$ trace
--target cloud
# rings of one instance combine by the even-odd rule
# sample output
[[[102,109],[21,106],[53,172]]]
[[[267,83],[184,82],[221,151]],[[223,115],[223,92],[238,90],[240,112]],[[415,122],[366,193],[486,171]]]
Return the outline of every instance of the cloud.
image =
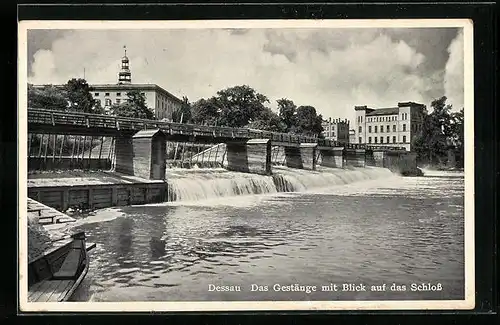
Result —
[[[464,54],[463,31],[460,31],[454,40],[453,40],[448,48],[449,55],[449,59],[445,67],[445,77],[444,79],[445,95],[448,99],[447,102],[453,106],[453,110],[459,110],[464,107]]]
[[[29,74],[29,81],[35,83],[64,83],[70,78],[83,76],[84,67],[88,83],[116,83],[124,44],[127,45],[127,53],[131,61],[132,81],[136,83],[156,83],[179,97],[186,96],[192,101],[212,96],[220,89],[236,85],[246,84],[269,97],[274,108],[276,99],[285,97],[291,99],[298,105],[313,105],[325,117],[354,119],[354,105],[366,105],[374,107],[387,107],[396,105],[400,101],[417,101],[428,105],[433,98],[444,95],[445,62],[450,64],[450,71],[460,65],[460,58],[455,56],[455,50],[447,52],[448,43],[442,41],[457,33],[448,29],[415,29],[411,31],[388,29],[258,29],[236,30],[224,29],[185,30],[120,30],[73,30],[60,33],[48,49],[40,49],[34,54],[32,68]]]

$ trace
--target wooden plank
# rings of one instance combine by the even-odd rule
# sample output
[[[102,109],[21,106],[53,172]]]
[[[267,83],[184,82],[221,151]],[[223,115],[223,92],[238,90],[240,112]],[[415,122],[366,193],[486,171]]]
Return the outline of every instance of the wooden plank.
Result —
[[[81,250],[79,249],[72,249],[68,254],[61,267],[57,272],[53,274],[54,279],[61,279],[69,277],[73,277],[75,276],[78,269],[79,261],[80,263]]]
[[[62,281],[67,281],[66,287],[62,289],[57,297],[55,297],[56,300],[54,301],[61,301],[70,289],[71,289],[72,285],[74,285],[75,281],[73,280],[64,280]]]
[[[54,281],[43,281],[42,285],[34,292],[33,291],[33,295],[30,295],[29,298],[32,301],[38,302],[39,301],[46,301],[47,298],[52,294],[53,290],[57,287],[58,283]]]
[[[65,283],[69,280],[58,280],[54,281],[46,281],[49,283],[49,287],[47,289],[36,301],[36,302],[40,302],[57,301],[57,300],[53,298],[57,298],[61,292],[61,290],[67,287],[67,283]]]

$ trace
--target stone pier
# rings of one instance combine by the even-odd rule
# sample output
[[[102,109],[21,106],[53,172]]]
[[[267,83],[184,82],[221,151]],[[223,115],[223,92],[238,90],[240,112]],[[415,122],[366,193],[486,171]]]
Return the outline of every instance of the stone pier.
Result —
[[[271,168],[271,139],[252,139],[245,141],[232,141],[227,143],[227,170],[250,173],[265,175],[269,175],[272,173]]]
[[[316,160],[316,155],[317,143],[301,143],[300,145],[292,147],[285,147],[285,158],[286,166],[292,168],[302,169],[315,170]]]
[[[127,175],[140,177],[145,179],[158,180],[164,180],[166,164],[165,157],[165,135],[158,129],[142,130],[131,137],[117,137],[115,148],[116,158],[115,169],[116,171]]]
[[[343,168],[343,147],[318,147],[319,152],[320,150],[321,160],[320,165],[325,167],[336,168]]]
[[[365,162],[365,149],[361,149],[345,148],[344,151],[345,166],[360,167],[365,167],[366,163]]]
[[[367,149],[365,152],[365,156],[366,166],[383,167],[384,167],[384,162],[386,154],[385,154],[387,150],[385,149]]]

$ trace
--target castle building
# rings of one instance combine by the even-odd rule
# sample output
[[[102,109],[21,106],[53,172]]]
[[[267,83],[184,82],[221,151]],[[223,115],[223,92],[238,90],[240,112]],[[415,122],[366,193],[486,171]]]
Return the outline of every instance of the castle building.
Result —
[[[323,131],[322,133],[325,139],[347,143],[349,142],[349,120],[334,119],[330,118],[322,122]]]
[[[378,146],[393,146],[402,147],[411,152],[413,140],[421,133],[426,106],[422,104],[411,102],[400,102],[397,107],[373,109],[366,106],[355,106],[356,115],[355,130],[355,143],[364,144],[370,144]]]
[[[136,84],[132,83],[132,76],[130,68],[130,61],[125,52],[121,60],[121,68],[118,74],[118,84],[94,84],[90,85],[90,90],[94,99],[108,112],[113,104],[120,104],[127,100],[127,92],[134,90],[140,91],[145,97],[147,107],[153,111],[156,118],[160,120],[163,119],[171,121],[173,112],[180,108],[182,101],[178,98],[161,87],[155,84]]]

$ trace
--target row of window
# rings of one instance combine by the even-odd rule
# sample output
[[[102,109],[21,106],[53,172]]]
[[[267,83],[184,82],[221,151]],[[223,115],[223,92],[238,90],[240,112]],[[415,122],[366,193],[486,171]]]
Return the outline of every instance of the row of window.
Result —
[[[368,122],[376,122],[393,121],[397,121],[397,116],[379,116],[375,117],[370,117],[368,118]]]
[[[378,143],[383,144],[384,142],[384,137],[381,136],[380,138],[380,142],[378,142],[379,137],[374,137],[374,142],[372,143]],[[396,136],[393,136],[392,139],[392,143],[397,143],[397,141]],[[403,143],[407,143],[407,139],[406,136],[403,136],[402,138],[403,142],[402,140]],[[391,143],[390,140],[391,140],[389,136],[386,137],[386,142],[384,143]],[[371,144],[372,142],[372,137],[368,137],[368,143]],[[362,137],[359,137],[359,143],[362,143]]]
[[[98,97],[100,94],[99,92],[95,92],[94,95],[94,97]],[[121,93],[119,92],[117,92],[116,95],[116,97],[121,97]],[[107,92],[103,95],[107,97],[111,95],[109,94],[111,93]],[[143,92],[142,91],[141,95],[145,96],[145,93]]]
[[[421,125],[417,124],[413,124],[412,127],[412,131],[420,131],[421,129]],[[392,132],[397,132],[397,125],[395,124],[393,125],[392,126]],[[406,124],[402,124],[402,132],[406,132],[407,130]],[[391,130],[390,125],[386,125],[385,132],[391,132]],[[378,126],[374,126],[373,133],[378,133]],[[380,127],[380,133],[384,133],[384,127],[382,124]],[[372,126],[368,126],[368,133],[372,133]],[[362,126],[359,126],[359,133],[362,133]]]
[[[112,104],[112,103],[111,99],[107,98],[105,100],[105,106],[111,106]],[[121,103],[121,99],[116,99],[116,104],[120,104]],[[101,104],[101,100],[97,99],[96,102],[96,103],[100,105]]]
[[[368,117],[367,121],[370,122],[383,122],[396,121],[398,120],[398,116],[394,115],[395,116],[384,116]],[[401,120],[408,120],[408,113],[402,113],[401,116]],[[360,120],[358,116],[358,122],[362,122],[362,116],[360,116],[361,118]]]

